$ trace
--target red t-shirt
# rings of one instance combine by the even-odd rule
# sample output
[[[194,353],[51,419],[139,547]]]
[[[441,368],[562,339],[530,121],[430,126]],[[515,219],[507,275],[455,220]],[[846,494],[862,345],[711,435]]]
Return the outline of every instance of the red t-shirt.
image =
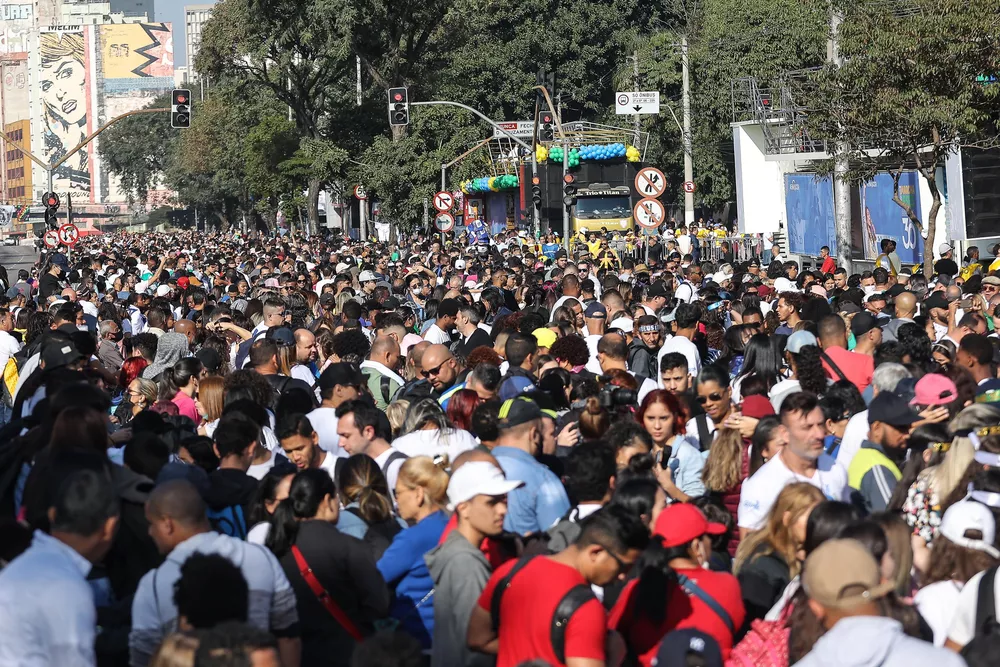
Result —
[[[564,665],[557,658],[551,642],[551,623],[559,602],[574,586],[587,583],[578,570],[543,556],[533,559],[516,574],[503,596],[500,610],[499,647],[497,667],[513,667],[525,661],[541,659],[553,665]],[[572,616],[565,633],[565,657],[604,660],[607,617],[604,608],[596,598],[581,606]],[[478,605],[489,613],[494,591],[499,581],[504,578],[517,561],[510,561],[495,572],[478,600]]]
[[[637,600],[636,587],[639,579],[633,579],[625,588],[611,611],[608,628],[621,632],[630,650],[639,656],[641,665],[650,667],[658,651],[662,638],[671,630],[694,628],[711,636],[719,643],[723,659],[727,659],[733,645],[733,635],[719,616],[707,605],[699,599],[689,596],[679,585],[671,589],[666,613],[662,622],[655,623],[643,617],[637,617],[635,606]],[[677,569],[678,574],[684,574],[718,602],[730,615],[735,628],[740,629],[745,619],[745,612],[738,580],[732,574],[699,569]]]
[[[849,380],[863,393],[872,382],[874,367],[874,360],[872,356],[849,351],[841,347],[824,347],[824,351],[833,361]],[[827,377],[835,381],[841,380],[841,376],[834,372],[827,362],[823,360],[823,364]]]
[[[835,262],[831,256],[827,256],[824,261],[821,267],[821,272],[825,274],[832,274],[836,271],[836,266]]]

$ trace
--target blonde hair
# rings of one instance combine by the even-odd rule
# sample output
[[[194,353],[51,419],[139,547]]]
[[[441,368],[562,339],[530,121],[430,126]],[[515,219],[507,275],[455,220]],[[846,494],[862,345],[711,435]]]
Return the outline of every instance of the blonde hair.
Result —
[[[932,488],[942,500],[948,497],[963,478],[975,455],[975,448],[966,434],[955,436],[941,463],[927,470]],[[963,409],[949,424],[950,433],[966,432],[980,427],[997,423],[998,414],[996,409],[986,404],[974,404]]]
[[[723,493],[735,488],[742,478],[742,461],[743,439],[738,429],[728,428],[720,428],[711,448],[703,469],[702,478],[706,491]]]
[[[400,468],[397,479],[399,483],[410,489],[422,488],[431,502],[439,506],[444,506],[447,501],[447,492],[449,481],[449,475],[428,456],[416,456],[406,460]]]
[[[897,595],[904,598],[910,597],[913,592],[912,570],[914,557],[911,539],[912,530],[906,521],[897,514],[885,512],[876,515],[874,519],[883,530],[886,536],[889,551],[892,555],[895,565],[894,581]]]
[[[198,639],[181,633],[172,633],[165,638],[150,661],[149,667],[194,667],[196,654],[200,643]]]
[[[410,401],[403,399],[392,401],[386,408],[385,413],[389,421],[392,431],[394,437],[399,434],[404,424],[406,415],[410,405]]]
[[[138,393],[142,395],[146,402],[146,407],[149,407],[158,401],[158,388],[155,382],[151,380],[142,378],[136,378],[134,381],[138,383]]]
[[[769,554],[776,554],[784,560],[788,566],[791,578],[797,576],[800,570],[800,565],[796,556],[799,545],[795,544],[791,532],[791,528],[801,516],[826,499],[823,492],[811,484],[804,481],[785,485],[770,511],[764,528],[748,535],[740,544],[737,550],[733,571],[737,575],[742,567],[757,557]],[[784,517],[787,512],[790,516],[786,524]]]

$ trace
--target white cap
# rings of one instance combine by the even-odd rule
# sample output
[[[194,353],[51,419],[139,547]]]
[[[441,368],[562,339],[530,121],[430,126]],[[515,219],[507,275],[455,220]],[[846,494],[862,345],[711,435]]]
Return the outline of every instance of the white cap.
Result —
[[[167,295],[172,291],[169,285],[159,285],[156,289],[155,293],[157,297],[163,297]]]
[[[349,266],[345,263],[341,262],[336,265],[335,269],[336,273],[343,273],[349,270]]]
[[[507,480],[499,467],[487,461],[471,461],[461,466],[452,474],[448,487],[448,509],[453,512],[457,505],[470,500],[478,495],[494,496],[502,496],[523,485],[523,482],[516,480]]]
[[[954,249],[950,244],[946,243],[941,243],[938,248],[938,253],[942,255]]]
[[[367,270],[369,271],[362,271],[360,274],[358,279],[360,284],[361,283],[373,281],[377,281],[377,278],[373,271]]]
[[[996,534],[996,524],[994,515],[986,505],[972,500],[963,500],[954,504],[946,510],[939,528],[939,533],[958,546],[984,552],[995,558],[1000,558],[1000,552],[993,546]],[[982,533],[982,539],[973,539],[965,536],[966,531],[975,530]]]
[[[720,286],[724,282],[732,279],[733,275],[732,273],[726,273],[720,270],[712,276],[711,280]]]
[[[458,270],[463,270],[466,268],[466,264],[465,260],[459,259],[455,261],[455,268]]]
[[[633,320],[625,317],[621,317],[610,322],[609,327],[611,329],[618,329],[629,334],[634,331],[634,325]]]
[[[782,276],[775,279],[774,282],[774,287],[777,292],[797,292],[799,291],[795,283],[786,277]]]

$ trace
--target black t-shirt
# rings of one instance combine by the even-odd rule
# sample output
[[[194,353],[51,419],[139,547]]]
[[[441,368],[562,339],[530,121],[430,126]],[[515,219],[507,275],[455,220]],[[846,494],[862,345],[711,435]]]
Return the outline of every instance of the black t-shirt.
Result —
[[[649,256],[650,262],[658,263],[662,260],[664,249],[663,245],[659,243],[649,246]]]
[[[467,357],[471,351],[477,347],[483,346],[492,347],[493,342],[489,334],[485,331],[477,327],[476,331],[471,335],[467,341],[461,340],[454,344],[453,352],[460,357]]]
[[[934,269],[936,274],[953,276],[959,274],[959,268],[956,262],[953,259],[943,258],[937,261],[934,265]]]

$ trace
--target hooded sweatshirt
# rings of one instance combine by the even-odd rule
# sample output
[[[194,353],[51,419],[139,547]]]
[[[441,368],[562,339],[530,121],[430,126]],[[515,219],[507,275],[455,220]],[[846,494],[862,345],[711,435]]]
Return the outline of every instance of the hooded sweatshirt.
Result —
[[[214,532],[205,532],[193,536],[176,546],[161,566],[147,573],[141,580],[132,605],[132,630],[129,636],[130,667],[146,666],[164,637],[176,630],[178,612],[173,600],[174,584],[180,577],[180,567],[192,553],[219,554],[239,567],[247,582],[249,590],[248,624],[280,636],[289,636],[298,624],[296,598],[283,569],[271,551],[260,545],[252,544]]]
[[[964,667],[966,663],[960,656],[951,651],[905,635],[902,626],[898,621],[884,617],[859,616],[842,619],[815,643],[812,651],[796,664],[797,667]]]
[[[188,339],[184,334],[170,332],[165,334],[159,338],[154,362],[142,371],[141,377],[145,379],[154,380],[168,367],[172,367],[175,363],[188,355]]]
[[[424,558],[434,584],[434,605],[433,646],[431,660],[431,667],[453,667],[486,666],[494,664],[495,657],[472,652],[467,646],[466,639],[471,613],[491,574],[490,566],[481,551],[469,542],[458,530],[450,532],[444,543],[429,551]]]

